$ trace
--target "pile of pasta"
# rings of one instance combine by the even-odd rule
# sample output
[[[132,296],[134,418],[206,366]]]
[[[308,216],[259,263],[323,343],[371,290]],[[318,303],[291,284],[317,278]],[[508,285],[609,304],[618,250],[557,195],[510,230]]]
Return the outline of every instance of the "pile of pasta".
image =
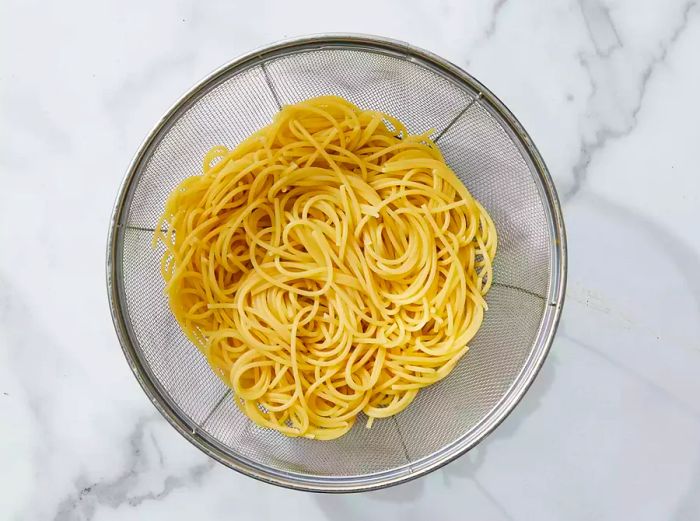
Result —
[[[496,230],[490,217],[450,169],[428,134],[410,136],[403,124],[387,114],[359,108],[340,97],[325,96],[282,107],[270,125],[258,131],[233,149],[216,145],[204,158],[202,174],[185,179],[170,195],[153,241],[166,245],[161,267],[172,312],[189,339],[201,349],[215,373],[229,386],[240,409],[256,424],[289,435],[325,440],[337,438],[351,429],[358,415],[364,413],[369,428],[375,419],[391,417],[406,408],[423,388],[446,377],[468,350],[468,344],[482,324],[497,244]]]

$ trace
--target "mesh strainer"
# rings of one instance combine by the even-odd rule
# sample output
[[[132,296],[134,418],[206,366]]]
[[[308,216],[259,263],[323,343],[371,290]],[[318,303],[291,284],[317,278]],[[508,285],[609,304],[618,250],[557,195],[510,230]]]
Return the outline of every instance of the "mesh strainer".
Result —
[[[211,457],[250,476],[279,485],[314,491],[361,491],[395,484],[427,473],[466,452],[501,422],[522,396],[541,365],[551,343],[562,307],[566,268],[566,250],[562,216],[550,175],[529,137],[508,109],[475,79],[443,59],[400,42],[367,36],[333,35],[304,38],[277,44],[236,60],[212,74],[178,101],[149,135],[133,161],[117,199],[108,241],[107,278],[110,303],[117,334],[132,370],[155,406],[181,434]],[[184,337],[169,310],[158,265],[164,251],[151,249],[152,232],[169,193],[182,179],[200,172],[202,156],[215,144],[233,146],[270,121],[281,105],[324,94],[341,95],[363,108],[384,111],[400,119],[413,134],[436,128],[434,135],[449,165],[492,216],[500,238],[485,320],[467,355],[446,379],[422,391],[409,409],[366,430],[362,417],[348,434],[334,441],[297,440],[256,426],[238,411],[226,386],[213,373],[197,349]]]

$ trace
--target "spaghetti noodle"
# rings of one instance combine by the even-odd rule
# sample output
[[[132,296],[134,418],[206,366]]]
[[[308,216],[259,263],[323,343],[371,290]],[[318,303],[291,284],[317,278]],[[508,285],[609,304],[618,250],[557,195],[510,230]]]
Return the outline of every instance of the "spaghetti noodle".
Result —
[[[413,401],[420,389],[445,378],[467,351],[468,344],[482,323],[497,244],[496,230],[490,216],[454,175],[427,134],[411,136],[400,122],[384,113],[362,110],[339,97],[325,96],[284,107],[268,125],[231,150],[217,145],[204,157],[203,174],[187,178],[171,193],[153,239],[166,245],[161,267],[172,312],[186,335],[202,350],[215,373],[232,389],[238,406],[256,424],[289,435],[320,439],[335,439],[348,431],[362,412],[368,423],[397,414]]]

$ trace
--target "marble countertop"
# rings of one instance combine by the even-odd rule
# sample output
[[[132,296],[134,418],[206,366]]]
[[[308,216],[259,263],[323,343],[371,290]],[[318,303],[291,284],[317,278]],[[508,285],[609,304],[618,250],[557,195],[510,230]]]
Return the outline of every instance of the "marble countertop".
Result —
[[[575,0],[558,2],[518,2],[514,0],[354,1],[337,14],[328,2],[86,1],[43,2],[4,0],[0,12],[0,424],[0,519],[57,521],[278,519],[529,520],[700,520],[700,134],[697,123],[700,112],[700,4],[696,1]],[[509,106],[532,136],[548,164],[563,202],[570,252],[569,284],[562,322],[551,353],[530,391],[506,421],[472,452],[427,477],[391,489],[359,495],[318,495],[281,489],[254,481],[211,461],[176,433],[149,403],[126,364],[113,331],[105,293],[104,254],[108,222],[115,195],[129,161],[146,133],[176,98],[213,69],[241,53],[285,37],[318,32],[365,32],[405,40],[444,56],[474,74]]]

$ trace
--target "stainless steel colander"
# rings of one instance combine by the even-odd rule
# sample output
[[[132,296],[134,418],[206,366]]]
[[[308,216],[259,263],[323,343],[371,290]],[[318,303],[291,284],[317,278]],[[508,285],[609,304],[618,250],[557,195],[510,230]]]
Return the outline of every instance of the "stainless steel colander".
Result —
[[[401,42],[359,35],[329,35],[296,39],[253,52],[221,68],[191,90],[163,117],[138,151],[117,198],[109,235],[107,258],[107,285],[115,328],[129,364],[149,398],[175,428],[202,451],[226,465],[258,479],[288,487],[318,491],[360,491],[392,485],[428,473],[467,451],[498,425],[522,397],[538,371],[551,344],[563,303],[566,268],[566,248],[562,217],[555,190],[542,158],[517,120],[497,98],[467,73],[438,57]],[[361,418],[347,435],[333,441],[298,440],[256,426],[238,411],[226,386],[214,375],[196,347],[186,339],[170,312],[159,269],[162,250],[151,249],[152,232],[169,193],[183,178],[199,173],[203,156],[215,144],[234,146],[257,129],[268,124],[280,106],[324,94],[339,94],[363,108],[389,112],[415,133],[431,129],[449,165],[491,215],[498,229],[499,247],[494,267],[494,284],[487,297],[489,309],[468,354],[445,380],[423,390],[407,410],[392,418],[375,422],[369,430]]]

